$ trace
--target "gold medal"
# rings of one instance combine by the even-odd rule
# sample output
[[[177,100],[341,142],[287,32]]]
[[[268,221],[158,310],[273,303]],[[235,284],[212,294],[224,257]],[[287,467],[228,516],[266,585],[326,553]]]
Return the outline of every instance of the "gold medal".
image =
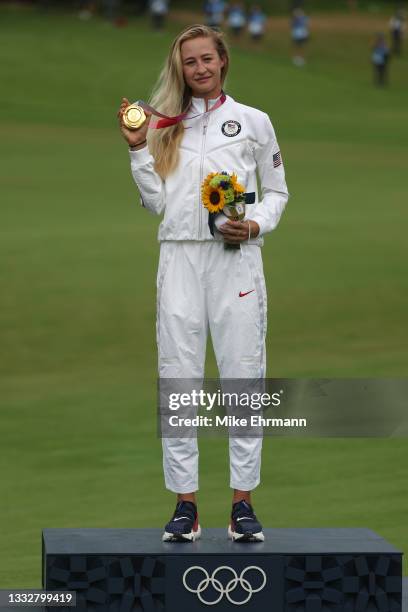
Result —
[[[143,108],[136,104],[130,104],[125,110],[123,114],[123,122],[126,127],[131,130],[135,130],[141,127],[146,120],[146,116],[144,112]]]

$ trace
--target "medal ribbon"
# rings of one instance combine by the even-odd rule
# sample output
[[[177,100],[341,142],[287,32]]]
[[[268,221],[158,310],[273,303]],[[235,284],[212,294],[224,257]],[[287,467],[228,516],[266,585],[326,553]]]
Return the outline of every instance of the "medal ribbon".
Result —
[[[141,100],[136,102],[138,105],[160,119],[151,119],[148,127],[152,129],[160,129],[174,125],[186,119],[193,119],[205,114],[213,111],[220,107],[226,100],[226,95],[222,90],[221,96],[213,106],[207,111],[188,117],[187,116],[189,109],[185,112],[179,115],[172,117],[163,114],[159,112],[147,103]]]

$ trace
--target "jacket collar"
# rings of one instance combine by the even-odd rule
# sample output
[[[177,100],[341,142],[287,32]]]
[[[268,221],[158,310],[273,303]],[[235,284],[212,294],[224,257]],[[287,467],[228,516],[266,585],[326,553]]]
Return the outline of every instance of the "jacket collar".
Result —
[[[203,113],[212,108],[221,96],[216,97],[216,98],[208,100],[208,109],[206,106],[204,98],[192,97],[191,102],[190,111],[194,114],[199,113]],[[228,101],[233,99],[228,95],[226,95],[226,99],[223,106],[228,103]]]

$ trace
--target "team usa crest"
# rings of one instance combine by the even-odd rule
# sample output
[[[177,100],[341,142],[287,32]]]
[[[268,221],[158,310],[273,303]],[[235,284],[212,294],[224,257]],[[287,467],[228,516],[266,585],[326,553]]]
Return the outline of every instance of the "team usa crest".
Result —
[[[237,121],[233,120],[229,120],[225,122],[224,122],[221,129],[223,134],[228,137],[233,137],[239,134],[241,130],[241,124]]]

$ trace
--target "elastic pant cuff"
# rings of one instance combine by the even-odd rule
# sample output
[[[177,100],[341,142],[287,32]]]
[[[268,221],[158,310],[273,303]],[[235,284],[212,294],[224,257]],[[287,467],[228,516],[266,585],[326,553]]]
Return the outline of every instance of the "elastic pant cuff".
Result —
[[[255,480],[257,481],[247,482],[239,481],[241,482],[235,482],[231,481],[230,484],[230,488],[243,491],[251,491],[255,489],[260,483],[260,479]]]
[[[198,482],[191,482],[191,484],[187,484],[187,486],[184,482],[183,485],[178,486],[176,482],[170,482],[166,481],[165,483],[166,489],[174,493],[178,494],[182,494],[193,493],[199,490]]]

